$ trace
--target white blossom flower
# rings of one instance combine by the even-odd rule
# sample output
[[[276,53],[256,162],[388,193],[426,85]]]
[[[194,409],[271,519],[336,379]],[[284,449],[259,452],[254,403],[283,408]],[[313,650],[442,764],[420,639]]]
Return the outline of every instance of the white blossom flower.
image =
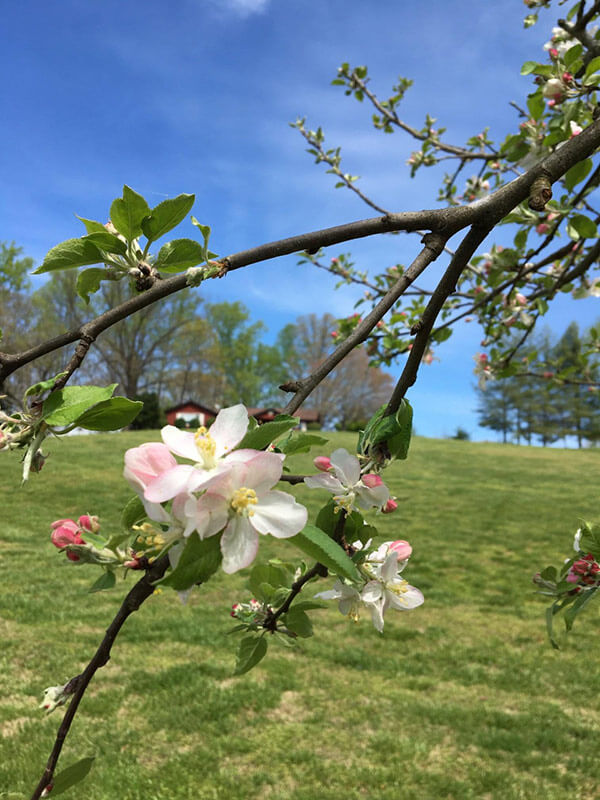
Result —
[[[189,530],[197,530],[201,539],[223,531],[221,542],[221,551],[223,555],[223,570],[227,573],[232,573],[250,564],[255,558],[258,548],[258,534],[269,534],[278,538],[287,538],[295,535],[303,529],[307,521],[307,511],[291,494],[271,489],[281,477],[282,461],[278,454],[255,451],[252,460],[233,463],[213,481],[202,496],[187,502],[185,508]]]
[[[338,506],[350,513],[355,507],[355,503],[363,509],[378,508],[385,506],[390,496],[389,490],[378,475],[370,474],[361,476],[360,462],[356,456],[352,455],[343,447],[334,451],[330,456],[331,466],[334,474],[326,473],[319,475],[305,477],[304,482],[310,488],[322,488],[332,493]]]

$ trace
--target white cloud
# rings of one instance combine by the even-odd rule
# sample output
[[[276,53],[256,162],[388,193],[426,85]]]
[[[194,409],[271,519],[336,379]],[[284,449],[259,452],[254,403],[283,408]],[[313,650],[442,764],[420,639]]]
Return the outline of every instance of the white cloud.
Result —
[[[258,13],[263,13],[269,3],[269,0],[213,0],[214,5],[235,13],[243,17],[246,17]]]

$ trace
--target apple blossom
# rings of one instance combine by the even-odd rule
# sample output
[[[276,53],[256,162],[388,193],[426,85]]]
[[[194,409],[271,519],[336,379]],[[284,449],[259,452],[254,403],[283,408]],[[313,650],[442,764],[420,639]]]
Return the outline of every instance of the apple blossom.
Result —
[[[72,544],[80,545],[86,543],[82,536],[82,529],[80,525],[71,519],[60,519],[51,523],[52,532],[51,537],[52,544],[59,549],[63,549]],[[76,562],[80,560],[80,556],[72,552],[67,551],[66,555],[69,560]],[[84,517],[80,517],[80,522]]]
[[[323,456],[317,456],[313,461],[314,466],[319,470],[323,472],[327,472],[332,470],[332,466],[330,458]]]
[[[258,548],[258,534],[269,534],[278,538],[287,538],[295,535],[303,529],[307,521],[307,510],[288,493],[271,489],[281,477],[282,460],[278,454],[256,451],[252,460],[235,462],[215,479],[200,498],[193,498],[185,504],[185,513],[188,519],[188,530],[196,529],[201,539],[223,531],[220,545],[223,556],[223,570],[227,573],[232,573],[249,565],[255,558]]]
[[[392,513],[397,510],[398,506],[397,502],[391,497],[387,502],[382,508],[382,513],[387,514]]]
[[[371,475],[360,476],[361,469],[359,459],[343,448],[339,448],[332,453],[330,459],[334,474],[327,473],[321,475],[305,477],[304,482],[310,488],[322,488],[332,493],[337,506],[351,512],[355,507],[355,503],[363,509],[376,508],[383,508],[389,499],[389,491],[379,476]]]
[[[58,707],[63,705],[67,702],[69,695],[65,691],[69,685],[69,681],[67,684],[60,686],[52,686],[44,690],[44,697],[42,702],[39,707],[45,710],[48,714],[55,710]]]
[[[181,465],[176,463],[149,482],[144,492],[145,499],[154,503],[160,503],[170,499],[181,493],[191,492],[201,487],[206,488],[210,481],[228,467],[230,462],[252,458],[256,451],[248,450],[232,451],[245,436],[249,423],[247,410],[242,404],[220,410],[209,432],[205,427],[201,427],[194,433],[180,430],[174,426],[168,425],[162,429],[161,434],[164,442],[170,452],[193,461],[193,464]]]

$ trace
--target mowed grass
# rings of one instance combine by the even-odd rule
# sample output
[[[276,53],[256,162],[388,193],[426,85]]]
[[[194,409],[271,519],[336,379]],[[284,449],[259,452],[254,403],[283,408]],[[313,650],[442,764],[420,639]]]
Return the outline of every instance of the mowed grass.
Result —
[[[183,607],[172,592],[152,597],[125,625],[109,662],[89,687],[64,750],[62,768],[84,756],[97,755],[90,777],[70,795],[93,800],[259,800],[451,799],[599,798],[598,754],[600,746],[600,631],[595,607],[581,617],[560,653],[549,648],[544,630],[544,601],[534,594],[530,576],[538,569],[567,555],[580,516],[595,519],[600,451],[576,452],[415,438],[408,461],[394,465],[385,475],[400,504],[397,514],[377,518],[382,538],[409,538],[415,550],[405,576],[425,593],[425,605],[409,614],[388,613],[383,637],[376,632],[367,617],[353,625],[335,607],[313,613],[316,635],[293,650],[272,646],[264,662],[247,676],[232,677],[237,639],[228,635],[230,603],[248,598],[244,574],[216,577]],[[85,666],[132,580],[107,593],[87,594],[97,571],[72,565],[49,544],[49,523],[57,518],[97,512],[106,531],[116,524],[129,491],[120,474],[124,450],[157,434],[134,433],[71,438],[54,444],[45,471],[20,489],[17,454],[0,456],[0,628],[2,632],[0,714],[0,798],[28,797],[40,777],[63,711],[46,716],[37,707],[46,686],[62,683]],[[292,545],[262,539],[260,556],[296,557]],[[323,494],[300,487],[296,495],[314,511],[327,499]],[[292,471],[311,471],[311,455],[292,460]],[[355,436],[335,433],[331,445],[353,447]],[[307,586],[309,596],[330,583]]]

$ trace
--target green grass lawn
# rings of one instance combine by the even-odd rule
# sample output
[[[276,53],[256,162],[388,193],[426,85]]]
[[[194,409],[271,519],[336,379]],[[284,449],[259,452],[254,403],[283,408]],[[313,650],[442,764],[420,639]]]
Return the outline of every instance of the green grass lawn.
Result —
[[[92,800],[256,800],[269,797],[279,800],[530,799],[599,798],[600,695],[600,631],[595,608],[581,616],[561,652],[552,651],[545,636],[543,599],[533,593],[532,573],[566,556],[580,516],[596,519],[600,452],[551,450],[416,438],[408,460],[389,469],[385,478],[400,502],[397,513],[377,518],[382,538],[411,540],[415,552],[404,576],[425,593],[425,605],[407,614],[387,614],[383,637],[374,630],[368,616],[354,625],[332,608],[312,613],[316,634],[292,650],[272,646],[265,660],[248,675],[232,677],[237,640],[229,635],[231,603],[248,598],[244,574],[228,577],[220,573],[183,607],[171,591],[155,595],[126,623],[108,664],[90,685],[64,749],[60,769],[86,755],[98,756],[89,778],[69,795]],[[51,520],[96,512],[106,530],[118,524],[120,509],[131,493],[121,477],[124,449],[158,435],[132,433],[71,438],[53,444],[45,471],[20,489],[17,454],[0,454],[0,629],[2,633],[0,715],[0,799],[28,797],[39,779],[63,711],[46,716],[37,707],[45,687],[65,682],[85,666],[132,580],[102,594],[87,594],[97,570],[70,564],[49,542]],[[300,557],[289,544],[262,539],[260,556]],[[300,486],[296,495],[314,511],[329,497]],[[292,471],[310,471],[313,455],[291,459]],[[355,436],[335,433],[331,442],[353,448]],[[332,583],[309,584],[308,596]]]

